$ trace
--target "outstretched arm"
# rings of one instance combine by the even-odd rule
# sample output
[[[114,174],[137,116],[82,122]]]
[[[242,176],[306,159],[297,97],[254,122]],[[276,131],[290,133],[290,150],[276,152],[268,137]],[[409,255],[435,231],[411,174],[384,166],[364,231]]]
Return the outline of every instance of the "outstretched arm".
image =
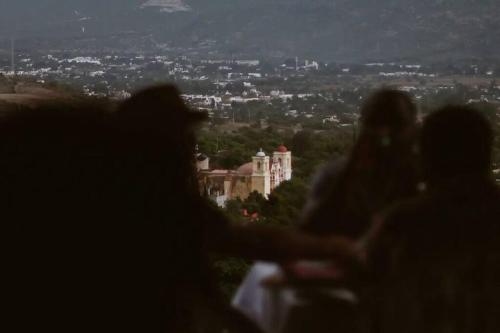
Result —
[[[348,238],[333,236],[315,236],[293,228],[277,227],[258,225],[252,225],[244,226],[231,224],[221,212],[215,208],[207,205],[204,210],[205,220],[203,221],[205,233],[205,243],[208,251],[215,252],[226,255],[242,257],[249,259],[283,262],[303,259],[326,260],[335,260],[341,262],[357,260],[358,252],[354,242]]]
[[[286,228],[262,226],[231,226],[226,235],[226,239],[222,240],[217,244],[213,244],[215,251],[231,255],[241,256],[250,259],[277,261],[279,262],[302,259],[333,260],[344,262],[354,260],[357,255],[355,244],[349,239],[341,237],[320,237],[307,234],[291,228]]]

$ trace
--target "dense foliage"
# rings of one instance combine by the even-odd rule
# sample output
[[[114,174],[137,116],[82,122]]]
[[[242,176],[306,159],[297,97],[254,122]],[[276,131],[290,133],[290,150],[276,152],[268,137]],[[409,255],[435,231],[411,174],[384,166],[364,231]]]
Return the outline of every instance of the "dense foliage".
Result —
[[[297,219],[306,200],[310,178],[319,167],[333,156],[344,154],[348,151],[352,143],[353,137],[352,128],[348,130],[324,131],[303,130],[295,133],[291,128],[277,129],[271,126],[264,129],[253,127],[246,127],[225,131],[217,127],[202,131],[199,138],[199,150],[210,156],[212,166],[227,169],[233,169],[249,161],[260,148],[269,153],[274,151],[280,144],[284,144],[293,152],[293,180],[282,183],[266,200],[261,194],[254,192],[245,200],[236,199],[228,201],[224,211],[233,223],[243,224],[248,223],[256,223],[287,227],[293,224]],[[249,267],[249,263],[244,260],[233,258],[216,258],[214,266],[222,289],[228,297],[232,295]],[[252,219],[243,215],[244,210],[251,216],[256,213],[257,219]]]

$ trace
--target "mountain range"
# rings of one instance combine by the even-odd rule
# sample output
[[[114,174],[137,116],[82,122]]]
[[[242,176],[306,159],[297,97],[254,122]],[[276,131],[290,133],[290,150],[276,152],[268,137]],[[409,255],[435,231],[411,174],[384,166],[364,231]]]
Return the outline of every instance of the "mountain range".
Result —
[[[53,40],[69,38],[73,41],[93,39],[96,43],[118,34],[132,34],[136,36],[151,36],[157,44],[191,48],[209,44],[224,54],[242,54],[254,57],[289,57],[297,56],[328,61],[355,61],[412,59],[424,61],[455,59],[497,58],[500,51],[500,18],[497,0],[256,0],[36,0],[0,0],[0,39],[14,35],[18,38],[35,38]]]

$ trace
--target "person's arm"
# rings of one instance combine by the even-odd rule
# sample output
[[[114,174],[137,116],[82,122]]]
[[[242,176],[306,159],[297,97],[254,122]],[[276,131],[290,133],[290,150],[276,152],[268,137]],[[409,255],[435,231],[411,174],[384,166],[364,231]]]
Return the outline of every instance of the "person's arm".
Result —
[[[393,258],[393,254],[398,250],[400,239],[400,228],[403,223],[401,218],[391,210],[387,210],[386,212],[376,215],[373,220],[372,227],[365,237],[361,240],[359,245],[362,249],[362,257],[371,275],[375,278],[379,277],[381,273],[386,272],[390,265]]]
[[[323,237],[311,235],[292,228],[275,227],[259,225],[241,226],[231,224],[223,214],[216,208],[206,204],[203,208],[206,250],[221,254],[241,257],[254,260],[285,261],[303,259],[308,259],[350,261],[356,256],[354,243],[349,239],[341,237]]]
[[[250,259],[276,261],[280,262],[303,259],[330,260],[334,260],[342,262],[357,260],[357,254],[355,244],[349,239],[341,237],[320,237],[307,234],[291,228],[287,228],[260,226],[231,226],[226,235],[226,239],[214,245],[214,250],[221,253],[238,256]]]
[[[323,229],[324,223],[331,223],[331,221],[325,221],[328,217],[332,215],[332,204],[328,201],[334,187],[337,183],[347,163],[346,159],[342,157],[332,161],[319,170],[314,177],[311,184],[311,188],[305,205],[298,219],[298,224],[301,229],[305,231],[316,233]]]

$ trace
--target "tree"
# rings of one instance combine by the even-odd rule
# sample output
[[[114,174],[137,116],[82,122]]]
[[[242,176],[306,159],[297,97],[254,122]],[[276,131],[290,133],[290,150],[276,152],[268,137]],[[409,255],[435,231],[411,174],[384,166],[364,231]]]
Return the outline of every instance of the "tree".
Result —
[[[309,190],[305,182],[299,178],[295,178],[283,183],[270,194],[269,199],[263,206],[262,214],[268,224],[283,226],[290,226],[296,223],[302,209],[305,204],[307,194]]]
[[[313,143],[313,132],[310,130],[303,130],[294,135],[292,139],[292,150],[295,154],[299,156],[303,156],[311,147]]]

